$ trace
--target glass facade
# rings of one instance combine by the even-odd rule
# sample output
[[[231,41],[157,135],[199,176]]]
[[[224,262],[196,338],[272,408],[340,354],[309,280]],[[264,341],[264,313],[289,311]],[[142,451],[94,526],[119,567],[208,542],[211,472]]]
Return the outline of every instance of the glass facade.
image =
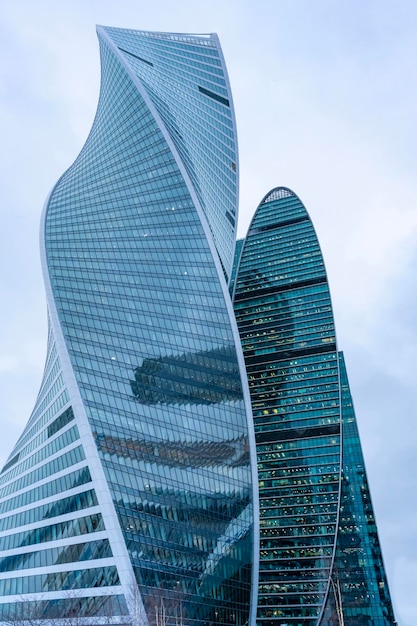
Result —
[[[169,133],[169,137],[179,154],[181,163],[192,183],[191,193],[198,201],[205,215],[226,276],[230,275],[233,258],[237,220],[237,185],[238,179],[237,142],[231,93],[224,61],[216,35],[186,36],[162,33],[139,33],[135,31],[107,28],[106,32],[117,47],[125,63],[146,88],[146,92]],[[159,169],[159,176],[165,173]]]
[[[34,411],[0,475],[0,615],[14,616],[37,609],[39,620],[71,615],[78,598],[77,616],[112,616],[121,622],[140,613],[151,624],[162,607],[169,622],[190,624],[247,624],[249,616],[253,553],[253,486],[250,453],[251,411],[247,381],[226,280],[232,268],[237,211],[237,165],[236,136],[231,94],[220,47],[216,35],[173,35],[98,27],[102,68],[101,92],[94,124],[79,157],[57,182],[46,203],[41,232],[41,248],[48,302],[49,334],[45,373]]]
[[[337,619],[338,611],[343,612],[344,626],[385,626],[396,624],[394,617],[369,488],[352,398],[349,386],[343,353],[339,352],[343,426],[343,457],[339,527],[332,581],[330,592],[322,626],[332,626]]]
[[[49,624],[63,618],[91,625],[200,626],[266,626],[386,626],[395,624],[343,357],[337,350],[329,288],[318,240],[305,206],[291,190],[280,186],[266,195],[257,209],[245,240],[236,243],[238,162],[232,95],[217,35],[183,35],[98,27],[102,74],[98,108],[90,134],[75,163],[60,177],[46,202],[41,229],[41,250],[48,304],[48,344],[44,375],[33,412],[0,474],[0,622]]]
[[[347,626],[395,624],[382,560],[343,359],[338,358],[330,295],[323,259],[313,225],[303,204],[291,190],[281,187],[271,191],[259,205],[245,239],[237,247],[233,276],[235,312],[242,343],[250,388],[255,429],[259,483],[260,517],[260,543],[258,623],[264,626],[328,626],[340,624]],[[342,440],[342,421],[346,432]]]

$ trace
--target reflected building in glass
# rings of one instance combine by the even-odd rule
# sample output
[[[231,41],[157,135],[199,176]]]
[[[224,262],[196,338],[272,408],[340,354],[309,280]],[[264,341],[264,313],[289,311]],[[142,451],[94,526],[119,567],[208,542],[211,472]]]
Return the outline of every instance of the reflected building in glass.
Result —
[[[188,624],[248,624],[250,604],[255,607],[258,550],[252,547],[258,533],[256,464],[250,399],[239,338],[228,289],[236,231],[238,170],[236,132],[229,82],[217,36],[154,33],[98,27],[102,69],[101,87],[97,113],[89,136],[75,163],[61,176],[46,202],[41,229],[41,251],[47,295],[49,332],[45,372],[35,407],[22,434],[0,474],[0,621],[39,619],[99,617],[93,623]]]
[[[255,429],[259,482],[260,524],[259,589],[257,623],[263,626],[385,626],[395,624],[343,357],[337,350],[330,293],[323,259],[313,225],[303,204],[291,190],[280,186],[267,194],[258,207],[245,239],[238,245],[234,267],[234,307],[244,353],[250,389]]]

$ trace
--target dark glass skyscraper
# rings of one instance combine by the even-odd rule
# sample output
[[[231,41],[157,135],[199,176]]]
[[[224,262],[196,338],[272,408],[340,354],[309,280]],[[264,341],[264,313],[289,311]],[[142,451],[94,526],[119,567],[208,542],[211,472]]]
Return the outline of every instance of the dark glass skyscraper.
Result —
[[[100,98],[92,130],[78,158],[57,182],[46,203],[41,230],[41,250],[47,294],[49,333],[44,379],[32,415],[0,475],[0,620],[38,619],[101,616],[99,622],[119,624],[133,620],[145,625],[163,619],[190,624],[247,624],[249,617],[252,569],[253,492],[258,488],[252,477],[251,407],[242,354],[227,283],[232,266],[237,216],[237,148],[231,93],[217,36],[153,33],[98,27],[102,70]]]
[[[307,211],[297,196],[287,188],[279,187],[267,194],[257,209],[246,238],[240,246],[240,260],[235,259],[234,306],[243,348],[250,388],[255,429],[259,478],[260,518],[260,545],[258,623],[264,626],[334,626],[382,626],[393,624],[394,620],[343,358],[337,352],[334,324],[326,272],[317,237]]]

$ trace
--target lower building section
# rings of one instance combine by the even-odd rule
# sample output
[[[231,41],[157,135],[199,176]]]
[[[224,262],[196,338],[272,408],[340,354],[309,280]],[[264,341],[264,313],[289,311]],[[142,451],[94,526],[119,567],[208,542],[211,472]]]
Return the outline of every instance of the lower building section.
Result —
[[[260,626],[384,626],[395,624],[379,543],[343,356],[337,352],[330,296],[323,260],[311,220],[299,198],[290,189],[278,188],[267,194],[257,209],[245,240],[238,245],[232,278],[234,307],[242,344],[250,388],[255,429],[260,499],[260,561],[257,621]]]
[[[111,624],[116,624],[113,616],[119,616],[118,622],[128,624],[130,619],[124,595],[117,595],[116,589],[114,595],[94,596],[83,596],[82,592],[68,591],[66,598],[54,599],[44,599],[14,602],[5,602],[0,605],[0,621],[7,624],[22,625],[31,624],[39,620],[46,620],[50,623],[63,624],[72,624],[93,623],[97,626]]]

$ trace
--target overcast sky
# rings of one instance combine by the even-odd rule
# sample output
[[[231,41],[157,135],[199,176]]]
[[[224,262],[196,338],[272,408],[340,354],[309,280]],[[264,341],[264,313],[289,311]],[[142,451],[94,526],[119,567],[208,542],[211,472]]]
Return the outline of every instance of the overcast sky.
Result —
[[[0,465],[5,460],[30,415],[41,379],[46,343],[46,310],[38,247],[39,220],[46,195],[80,150],[92,125],[99,89],[99,56],[94,24],[153,30],[219,34],[230,76],[238,125],[241,187],[239,234],[243,236],[255,209],[267,190],[282,184],[296,191],[310,212],[322,246],[332,292],[339,346],[345,353],[392,596],[400,626],[417,625],[417,512],[416,508],[417,432],[415,421],[417,326],[416,292],[417,246],[417,79],[417,3],[413,0],[157,0],[0,0],[0,159],[1,185],[0,234],[0,412],[1,418]]]

